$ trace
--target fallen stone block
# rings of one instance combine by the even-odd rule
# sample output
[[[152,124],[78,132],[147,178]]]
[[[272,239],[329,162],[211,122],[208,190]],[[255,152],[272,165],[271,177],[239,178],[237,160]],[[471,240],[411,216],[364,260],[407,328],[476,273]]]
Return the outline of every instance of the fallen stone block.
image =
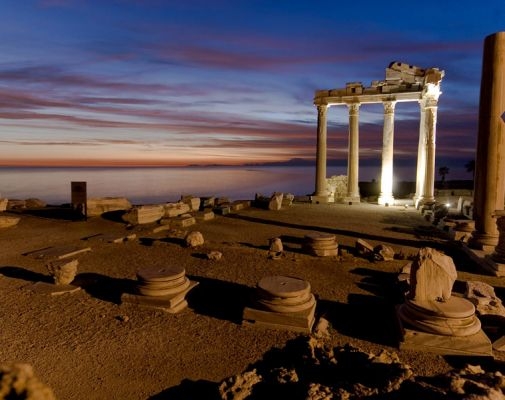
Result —
[[[26,208],[26,202],[25,200],[13,199],[9,199],[8,202],[7,206],[7,210],[22,209]]]
[[[196,224],[196,220],[192,215],[188,214],[183,214],[171,220],[171,226],[177,228],[185,228],[193,225]]]
[[[374,254],[374,258],[379,261],[389,261],[394,260],[395,253],[393,249],[391,247],[384,244],[380,244],[376,246],[375,246],[373,250]]]
[[[190,207],[189,205],[182,202],[178,202],[176,203],[168,203],[164,205],[164,216],[167,217],[176,217],[189,212],[190,211]]]
[[[46,267],[53,278],[56,285],[69,285],[74,279],[77,272],[78,260],[74,259],[70,260],[64,259],[53,261],[46,265]]]
[[[187,247],[195,248],[204,244],[204,238],[200,231],[194,231],[190,232],[189,232],[185,238],[185,242]]]
[[[190,207],[190,211],[198,211],[200,208],[201,199],[199,197],[185,196],[181,198],[181,201],[185,204],[186,204]]]
[[[364,240],[362,239],[357,239],[355,243],[355,248],[357,252],[357,254],[364,256],[370,256],[374,251],[374,247]]]
[[[282,207],[283,197],[283,193],[274,193],[271,197],[268,204],[268,209],[271,210],[280,210]]]
[[[194,214],[196,220],[201,221],[206,221],[211,220],[215,218],[215,215],[213,211],[209,210],[203,210],[205,211],[200,211]]]
[[[47,206],[47,203],[39,199],[35,198],[30,198],[25,200],[25,207],[33,209],[34,208],[43,208]]]
[[[500,298],[497,297],[493,287],[487,283],[476,281],[467,281],[466,286],[465,297],[475,305],[477,314],[481,316],[488,315],[500,318],[505,327],[505,308]]]
[[[0,228],[8,228],[16,225],[19,223],[20,219],[19,217],[7,216],[0,216]]]
[[[165,214],[164,206],[160,205],[148,205],[144,206],[138,206],[134,207],[122,216],[123,220],[133,225],[145,224],[155,222],[160,220]]]
[[[102,198],[91,198],[87,199],[87,216],[98,216],[103,214],[107,212],[118,211],[126,211],[132,208],[132,205],[129,200],[123,197],[106,197]]]

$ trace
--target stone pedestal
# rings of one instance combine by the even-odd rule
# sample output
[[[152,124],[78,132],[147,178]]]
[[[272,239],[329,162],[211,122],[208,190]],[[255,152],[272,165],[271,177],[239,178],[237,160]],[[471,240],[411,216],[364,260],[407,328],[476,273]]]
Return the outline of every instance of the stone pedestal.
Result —
[[[124,293],[121,298],[122,302],[148,306],[161,309],[170,313],[176,313],[186,308],[188,304],[185,298],[188,292],[199,283],[191,281],[185,276],[185,269],[182,267],[151,267],[142,269],[137,272],[138,281],[135,294],[129,293]]]
[[[452,295],[452,287],[457,277],[456,268],[451,258],[431,248],[422,248],[412,263],[410,273],[410,288],[407,298],[404,303],[396,308],[401,336],[400,348],[429,351],[444,354],[492,355],[492,347],[490,341],[482,330],[480,321],[475,314],[475,307],[469,300]]]
[[[256,325],[274,329],[283,329],[306,333],[310,333],[314,323],[314,317],[316,305],[316,300],[310,290],[311,288],[309,283],[298,278],[281,276],[271,276],[261,279],[257,285],[251,306],[244,309],[243,316],[243,323]]]
[[[315,256],[338,256],[338,246],[335,235],[331,234],[319,233],[312,233],[305,235],[305,242],[303,245],[303,249],[308,253]]]

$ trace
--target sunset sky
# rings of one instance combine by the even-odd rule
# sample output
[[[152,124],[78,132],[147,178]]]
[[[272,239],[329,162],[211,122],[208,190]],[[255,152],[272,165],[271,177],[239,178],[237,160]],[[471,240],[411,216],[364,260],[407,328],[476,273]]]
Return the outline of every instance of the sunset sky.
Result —
[[[384,79],[386,66],[392,61],[401,61],[421,67],[437,67],[445,71],[438,111],[437,140],[437,166],[448,165],[454,177],[465,174],[464,164],[475,157],[483,39],[488,35],[505,29],[505,7],[503,0],[423,2],[387,1],[326,1],[184,0],[1,0],[0,11],[0,165],[164,165],[257,163],[315,157],[317,113],[312,102],[315,90],[345,87],[346,82],[360,81],[368,87],[372,80]],[[419,112],[418,103],[401,103],[396,106],[395,137],[395,164],[416,164]],[[363,105],[360,110],[360,163],[380,163],[383,112],[381,105]],[[331,107],[328,114],[328,159],[346,160],[348,123],[346,107]]]

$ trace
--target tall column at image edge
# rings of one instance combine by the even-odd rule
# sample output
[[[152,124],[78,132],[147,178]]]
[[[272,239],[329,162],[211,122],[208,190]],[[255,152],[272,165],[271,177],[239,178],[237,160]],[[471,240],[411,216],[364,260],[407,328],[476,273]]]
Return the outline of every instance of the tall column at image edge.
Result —
[[[425,117],[424,102],[419,100],[420,112],[419,134],[418,153],[417,159],[416,182],[416,190],[414,199],[416,209],[422,200],[424,190],[424,186],[426,170],[426,140],[425,121]]]
[[[475,221],[475,229],[469,242],[469,246],[476,249],[492,252],[499,240],[499,233],[493,214],[496,210],[503,210],[505,198],[505,120],[505,32],[499,32],[485,37],[484,45],[479,108],[479,121],[475,170],[474,201],[473,217]]]
[[[359,183],[359,111],[360,103],[353,103],[348,105],[349,115],[349,128],[348,161],[348,170],[347,168],[348,182],[347,195],[346,202],[360,202]]]
[[[383,101],[384,111],[383,140],[382,157],[381,180],[381,191],[378,200],[378,204],[383,205],[391,205],[394,203],[393,190],[393,166],[394,144],[394,121],[395,101]]]
[[[425,99],[425,123],[426,145],[426,162],[424,186],[422,204],[428,204],[435,202],[434,190],[435,176],[435,161],[436,139],[437,108],[438,99],[434,97],[429,97]]]
[[[316,160],[315,194],[312,198],[312,202],[328,202],[328,195],[326,192],[326,178],[327,156],[327,115],[328,105],[317,105],[318,114],[317,127],[317,137]]]

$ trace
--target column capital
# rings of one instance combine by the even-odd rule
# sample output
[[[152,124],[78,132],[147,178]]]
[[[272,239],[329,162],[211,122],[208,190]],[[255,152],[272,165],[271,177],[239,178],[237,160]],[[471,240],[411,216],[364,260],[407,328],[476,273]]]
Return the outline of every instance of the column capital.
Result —
[[[393,114],[395,109],[396,101],[390,100],[386,100],[388,101],[383,101],[384,110],[384,114]]]
[[[321,115],[322,115],[326,114],[327,110],[330,107],[326,104],[321,104],[323,105],[317,105],[318,114]]]
[[[349,103],[347,104],[349,111],[349,115],[358,115],[359,113],[359,108],[361,104],[359,103]]]

